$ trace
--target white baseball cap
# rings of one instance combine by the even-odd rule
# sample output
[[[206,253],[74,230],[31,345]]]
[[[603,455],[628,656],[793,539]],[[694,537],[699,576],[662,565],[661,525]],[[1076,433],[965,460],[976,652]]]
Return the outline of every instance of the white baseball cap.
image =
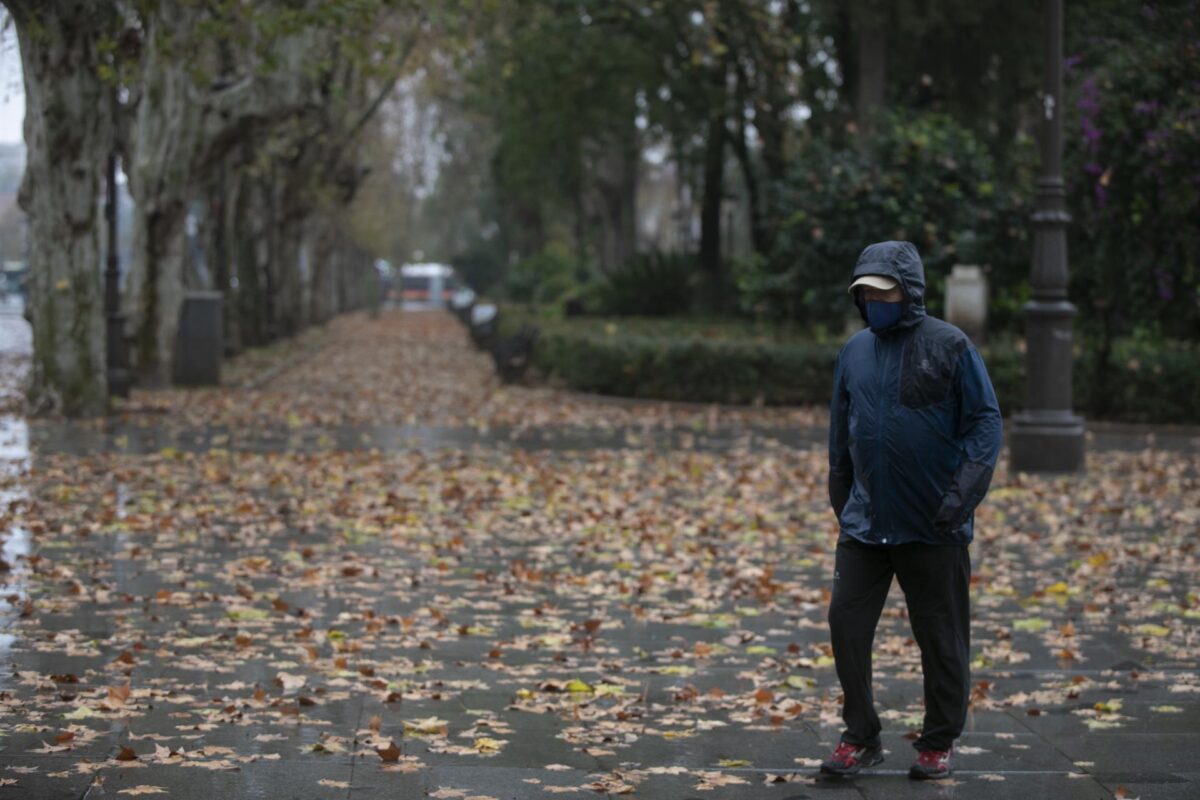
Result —
[[[882,275],[871,274],[862,276],[855,280],[850,286],[848,291],[852,293],[857,288],[861,286],[865,286],[877,289],[883,291],[888,291],[899,285],[895,279]]]

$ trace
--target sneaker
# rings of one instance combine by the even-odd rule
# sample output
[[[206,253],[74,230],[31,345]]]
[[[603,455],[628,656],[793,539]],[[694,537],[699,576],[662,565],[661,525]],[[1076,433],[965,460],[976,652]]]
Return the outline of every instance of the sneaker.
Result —
[[[949,776],[951,772],[950,762],[952,750],[941,751],[937,750],[926,750],[920,752],[917,759],[910,768],[909,777],[916,779],[941,779]]]
[[[870,747],[846,742],[841,742],[830,757],[821,764],[820,770],[822,774],[846,776],[855,774],[862,769],[881,763],[884,759],[881,746]]]

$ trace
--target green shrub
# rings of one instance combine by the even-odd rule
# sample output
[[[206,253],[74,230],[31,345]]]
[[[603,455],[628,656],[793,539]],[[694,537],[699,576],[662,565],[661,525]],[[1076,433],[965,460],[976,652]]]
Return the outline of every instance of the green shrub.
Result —
[[[743,265],[738,275],[742,307],[769,314],[833,320],[846,305],[845,287],[861,249],[875,241],[895,239],[913,241],[925,263],[930,309],[941,312],[945,277],[954,263],[979,263],[988,268],[993,298],[1004,298],[1029,276],[1029,217],[1030,180],[1026,146],[1016,147],[1010,172],[1002,175],[984,146],[964,127],[944,115],[902,113],[882,117],[873,132],[858,139],[849,136],[837,141],[814,140],[777,191],[772,203],[780,222],[771,258]],[[994,327],[1007,327],[1016,321],[1009,313],[993,318]],[[1012,303],[998,306],[999,311],[1010,310]]]
[[[510,269],[505,280],[505,293],[509,299],[519,302],[546,303],[555,303],[579,285],[578,266],[572,257],[565,252],[563,248],[551,245],[535,255],[522,260]]]
[[[636,256],[614,271],[600,278],[597,297],[599,305],[588,310],[602,314],[620,316],[666,316],[687,313],[690,309],[695,287],[693,281],[697,271],[696,255],[681,253],[651,253]]]
[[[825,405],[829,403],[834,363],[841,346],[840,338],[819,342],[736,334],[738,325],[708,328],[719,335],[704,336],[696,323],[662,323],[631,326],[609,322],[587,324],[541,319],[542,332],[533,359],[538,372],[574,390],[624,397],[685,401],[777,405]],[[1074,363],[1075,409],[1089,418],[1131,422],[1200,423],[1200,349],[1191,344],[1155,345],[1129,340],[1116,349],[1108,383],[1115,388],[1101,391],[1094,351],[1084,351]],[[980,348],[1003,412],[1007,418],[1024,406],[1024,356],[1011,342],[997,341]],[[507,327],[518,326],[523,318],[510,311],[504,319]]]
[[[839,347],[828,345],[785,345],[768,342],[660,338],[626,334],[573,334],[559,329],[542,333],[533,361],[540,371],[563,381],[569,388],[608,395],[686,401],[780,405],[799,405],[828,402],[828,382]]]

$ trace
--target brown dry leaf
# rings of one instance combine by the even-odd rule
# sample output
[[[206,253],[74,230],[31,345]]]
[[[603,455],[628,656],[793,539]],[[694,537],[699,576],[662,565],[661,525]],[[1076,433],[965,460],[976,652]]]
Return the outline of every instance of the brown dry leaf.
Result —
[[[401,749],[392,740],[386,748],[376,748],[375,750],[385,764],[386,763],[398,761],[401,754]]]
[[[138,757],[136,752],[130,747],[126,746],[122,746],[119,752],[115,757],[116,760],[121,761],[135,761]]]
[[[131,688],[129,684],[116,687],[108,687],[106,704],[111,708],[115,708],[125,705],[131,693]]]

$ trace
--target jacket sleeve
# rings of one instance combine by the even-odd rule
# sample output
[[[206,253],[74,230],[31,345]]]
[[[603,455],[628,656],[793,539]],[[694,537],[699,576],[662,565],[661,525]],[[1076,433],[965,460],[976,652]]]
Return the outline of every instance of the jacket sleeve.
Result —
[[[935,519],[935,529],[939,531],[952,531],[965,524],[987,492],[1003,442],[1002,418],[994,390],[982,359],[975,347],[968,347],[961,357],[956,388],[958,404],[957,437],[961,443],[962,453],[961,463],[943,499]]]
[[[829,466],[828,489],[831,506],[839,518],[849,496],[853,482],[854,471],[849,446],[848,420],[849,408],[849,397],[845,384],[844,349],[839,354],[836,363],[830,412],[829,457]]]

